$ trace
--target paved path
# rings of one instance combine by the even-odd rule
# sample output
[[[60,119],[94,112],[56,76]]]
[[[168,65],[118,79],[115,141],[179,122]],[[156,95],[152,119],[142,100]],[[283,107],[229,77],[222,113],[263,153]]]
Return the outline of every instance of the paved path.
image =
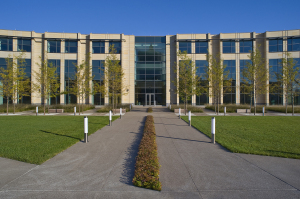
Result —
[[[89,137],[89,144],[79,142],[41,165],[34,165],[6,159],[0,157],[0,198],[300,198],[300,160],[230,153],[220,146],[211,144],[209,138],[179,119],[165,108],[153,108],[153,113],[157,135],[158,149],[161,167],[160,172],[160,179],[162,183],[162,192],[133,187],[131,182],[133,177],[135,160],[139,143],[142,135],[144,120],[147,114],[145,108],[137,108],[133,111],[128,113],[120,119],[113,122],[113,127],[106,126]]]

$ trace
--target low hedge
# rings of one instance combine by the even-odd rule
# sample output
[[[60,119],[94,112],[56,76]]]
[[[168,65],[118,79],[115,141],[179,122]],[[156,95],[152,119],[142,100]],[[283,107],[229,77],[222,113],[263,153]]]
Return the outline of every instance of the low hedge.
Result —
[[[187,111],[191,111],[193,113],[203,113],[203,109],[200,107],[195,106],[187,105]],[[184,110],[184,105],[171,105],[171,111],[174,112],[174,109],[178,109],[180,108]]]
[[[265,108],[267,109],[267,110],[279,112],[286,113],[286,107],[284,106],[270,106]],[[294,106],[294,113],[300,113],[300,107],[298,106]],[[288,113],[292,113],[292,106],[288,106],[287,111]]]
[[[147,111],[148,113],[152,113],[153,112],[152,107],[149,107]]]
[[[107,105],[105,106],[104,106],[97,110],[98,113],[106,113],[113,109],[113,105],[112,107],[112,105]],[[116,109],[123,108],[121,109],[126,109],[126,112],[129,112],[130,110],[130,104],[124,104],[120,105],[116,106],[118,107],[114,107]],[[133,108],[132,106],[131,108]]]
[[[132,183],[136,186],[156,190],[161,190],[161,184],[159,180],[159,164],[157,152],[156,136],[153,116],[149,115],[146,119],[143,136],[140,144],[138,154],[136,158],[135,173]]]
[[[219,113],[223,113],[224,111],[224,106],[226,106],[226,112],[229,113],[236,113],[237,109],[250,109],[250,105],[238,105],[230,104],[226,104],[224,105],[219,105]],[[265,113],[267,112],[266,107],[267,106],[257,105],[256,108],[256,113],[262,113],[262,107],[265,107]],[[207,109],[209,109],[215,111],[215,106],[213,105],[208,105],[204,107]],[[252,104],[251,109],[251,113],[254,113],[254,107]],[[217,110],[217,105],[216,108]]]

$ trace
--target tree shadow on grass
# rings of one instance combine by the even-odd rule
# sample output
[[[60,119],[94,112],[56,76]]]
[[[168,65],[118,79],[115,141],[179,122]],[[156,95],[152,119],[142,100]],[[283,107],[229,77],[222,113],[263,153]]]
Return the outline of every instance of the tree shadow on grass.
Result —
[[[122,177],[120,178],[120,182],[121,182],[128,185],[133,185],[132,181],[134,176],[136,159],[138,153],[138,149],[143,135],[144,126],[146,118],[145,116],[141,123],[139,124],[141,125],[138,130],[138,132],[130,132],[131,134],[135,134],[134,140],[132,142],[129,148],[127,148],[126,153],[125,162],[123,165],[124,169],[122,173]]]
[[[47,131],[41,130],[40,129],[41,132],[50,134],[60,136],[69,138],[81,141],[81,139],[77,137],[74,137],[66,135],[59,134]]]

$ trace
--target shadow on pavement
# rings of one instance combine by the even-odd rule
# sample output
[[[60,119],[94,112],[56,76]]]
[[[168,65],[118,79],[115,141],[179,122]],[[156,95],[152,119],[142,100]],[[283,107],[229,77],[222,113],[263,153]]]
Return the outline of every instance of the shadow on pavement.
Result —
[[[146,118],[145,116],[143,120],[141,123],[141,125],[137,133],[135,132],[129,132],[136,135],[135,136],[135,137],[129,148],[127,149],[126,154],[125,163],[123,164],[124,168],[120,182],[125,183],[123,184],[131,185],[133,186],[132,182],[134,175],[136,159],[138,152],[139,145],[141,141],[143,135],[144,125]]]

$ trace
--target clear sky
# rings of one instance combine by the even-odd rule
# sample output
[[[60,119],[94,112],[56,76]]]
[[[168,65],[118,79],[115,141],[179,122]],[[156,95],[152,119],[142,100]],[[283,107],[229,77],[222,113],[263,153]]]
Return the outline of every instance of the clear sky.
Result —
[[[146,36],[156,36],[173,35],[179,33],[209,33],[214,34],[223,33],[246,32],[259,32],[296,29],[300,29],[300,0],[213,0],[174,0],[170,1],[158,0],[71,0],[6,0],[1,2],[1,14],[0,29],[18,30],[27,31],[34,31],[39,33],[48,32],[61,32],[89,34],[90,33],[123,33],[127,35]]]

